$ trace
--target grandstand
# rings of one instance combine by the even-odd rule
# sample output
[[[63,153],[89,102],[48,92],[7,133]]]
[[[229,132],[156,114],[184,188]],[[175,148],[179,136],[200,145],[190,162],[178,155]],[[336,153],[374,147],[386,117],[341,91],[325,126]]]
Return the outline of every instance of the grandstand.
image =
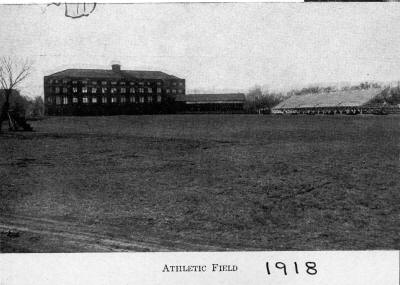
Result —
[[[330,92],[306,94],[307,95],[295,95],[280,103],[272,109],[272,114],[348,114],[371,113],[381,112],[385,104],[370,104],[371,101],[382,93],[383,90],[379,88],[370,88],[372,89],[356,90],[350,90]]]

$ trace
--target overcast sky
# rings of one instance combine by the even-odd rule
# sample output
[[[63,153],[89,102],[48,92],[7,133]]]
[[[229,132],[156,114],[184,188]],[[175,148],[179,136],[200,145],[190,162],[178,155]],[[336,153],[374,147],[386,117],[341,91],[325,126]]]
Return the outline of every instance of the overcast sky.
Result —
[[[0,54],[34,59],[35,70],[21,91],[28,96],[42,95],[43,76],[67,68],[108,68],[111,60],[120,60],[123,69],[139,69],[160,70],[186,79],[187,90],[199,89],[208,90],[217,89],[246,90],[255,85],[267,86],[271,89],[290,88],[312,83],[368,80],[389,81],[400,79],[400,6],[395,3],[359,3],[301,4],[244,3],[238,4],[221,3],[217,4],[159,4],[99,5],[91,16],[73,20],[65,17],[63,7],[39,5],[17,6],[0,6]]]

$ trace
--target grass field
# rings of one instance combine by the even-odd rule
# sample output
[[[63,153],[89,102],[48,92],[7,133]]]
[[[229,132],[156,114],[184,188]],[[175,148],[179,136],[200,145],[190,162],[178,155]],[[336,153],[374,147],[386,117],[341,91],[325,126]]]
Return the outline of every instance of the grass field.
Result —
[[[0,136],[0,181],[1,251],[105,251],[106,247],[95,247],[96,240],[103,238],[135,242],[140,246],[128,250],[280,250],[387,249],[400,248],[400,148],[400,116],[270,116],[236,115],[162,115],[155,116],[79,117],[54,117],[33,123],[34,133],[6,133]],[[6,229],[20,228],[19,237],[6,236]],[[76,234],[76,239],[68,242],[69,234]]]

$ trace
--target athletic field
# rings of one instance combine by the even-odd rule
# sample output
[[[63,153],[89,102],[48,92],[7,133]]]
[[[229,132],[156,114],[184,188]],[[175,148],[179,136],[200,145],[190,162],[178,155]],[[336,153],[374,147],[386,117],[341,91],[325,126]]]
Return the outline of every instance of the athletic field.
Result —
[[[20,132],[0,134],[0,243],[2,252],[146,251],[184,250],[324,250],[347,249],[387,249],[400,248],[400,116],[290,116],[234,115],[159,115],[154,116],[76,117],[52,117],[31,123],[36,131],[31,133]]]

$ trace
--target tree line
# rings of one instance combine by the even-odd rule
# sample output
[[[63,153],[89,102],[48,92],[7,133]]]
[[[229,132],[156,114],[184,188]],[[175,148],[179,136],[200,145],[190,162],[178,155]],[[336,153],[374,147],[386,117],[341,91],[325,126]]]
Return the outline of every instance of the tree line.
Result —
[[[14,89],[11,93],[9,100],[9,109],[17,113],[21,116],[29,118],[38,118],[44,116],[44,102],[42,96],[37,96],[33,98],[27,96],[21,95],[19,90]],[[0,106],[4,105],[6,101],[5,91],[2,88],[0,91]]]
[[[278,104],[282,101],[288,97],[283,93],[278,93],[266,91],[263,91],[261,87],[257,86],[251,89],[250,89],[248,93],[246,94],[246,98],[244,106],[244,111],[247,113],[260,113],[258,112],[266,113],[270,113],[272,108]]]

